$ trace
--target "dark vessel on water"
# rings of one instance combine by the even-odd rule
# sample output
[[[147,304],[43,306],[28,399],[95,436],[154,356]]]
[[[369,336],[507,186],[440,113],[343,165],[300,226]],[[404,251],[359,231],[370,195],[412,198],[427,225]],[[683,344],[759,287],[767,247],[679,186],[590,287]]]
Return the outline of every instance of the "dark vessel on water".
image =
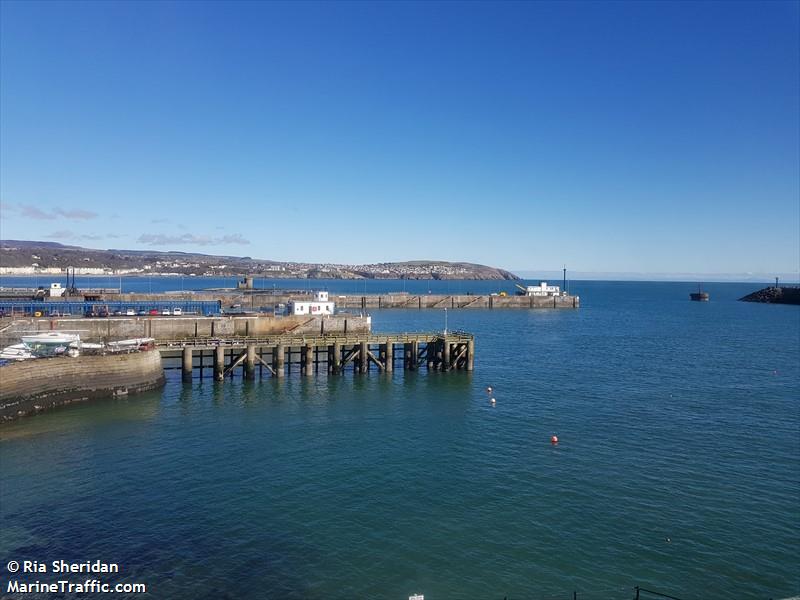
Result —
[[[695,301],[709,301],[709,293],[702,291],[702,287],[698,285],[698,291],[696,292],[690,293],[690,300]]]

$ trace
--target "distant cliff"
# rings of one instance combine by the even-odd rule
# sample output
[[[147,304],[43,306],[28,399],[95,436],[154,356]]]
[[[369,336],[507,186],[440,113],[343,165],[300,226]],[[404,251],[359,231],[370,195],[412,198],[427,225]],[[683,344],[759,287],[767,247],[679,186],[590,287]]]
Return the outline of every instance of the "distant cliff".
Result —
[[[800,305],[800,287],[788,287],[784,286],[778,287],[772,286],[761,289],[739,299],[740,301]]]
[[[404,262],[391,262],[351,265],[328,263],[289,262],[245,257],[221,256],[180,252],[163,252],[147,250],[91,249],[48,242],[11,240],[0,240],[0,272],[9,275],[33,275],[39,273],[58,273],[69,267],[76,267],[80,275],[150,275],[161,274],[207,276],[236,276],[250,275],[262,278],[357,279],[453,279],[476,280],[515,280],[520,278],[505,270],[473,263],[425,260]]]

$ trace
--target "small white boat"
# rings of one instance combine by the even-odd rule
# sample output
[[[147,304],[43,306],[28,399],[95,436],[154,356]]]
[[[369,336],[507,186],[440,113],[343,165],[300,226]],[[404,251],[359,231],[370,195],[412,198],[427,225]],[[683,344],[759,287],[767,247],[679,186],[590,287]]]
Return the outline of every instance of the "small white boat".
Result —
[[[74,343],[70,345],[70,348],[76,348],[84,350],[102,350],[104,347],[104,345],[100,343],[95,343],[81,342],[79,346]]]
[[[25,335],[21,337],[22,343],[27,345],[40,344],[44,344],[54,346],[68,346],[75,342],[79,342],[80,338],[79,334],[66,333],[55,331],[38,334]]]
[[[20,343],[4,348],[0,351],[0,359],[9,360],[15,360],[19,361],[34,358],[29,348],[24,344]]]
[[[79,334],[68,333],[54,331],[21,336],[22,344],[31,352],[34,357],[56,356],[66,353],[69,348],[80,350],[81,343]]]
[[[132,339],[121,340],[107,343],[106,347],[109,351],[114,352],[130,351],[149,346],[155,342],[154,338],[130,338]]]

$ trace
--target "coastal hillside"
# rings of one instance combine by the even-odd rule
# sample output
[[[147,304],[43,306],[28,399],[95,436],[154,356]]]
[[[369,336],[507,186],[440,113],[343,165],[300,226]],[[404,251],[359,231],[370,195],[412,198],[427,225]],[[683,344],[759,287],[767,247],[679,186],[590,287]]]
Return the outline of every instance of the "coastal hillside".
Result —
[[[0,240],[0,273],[15,275],[63,272],[67,267],[76,268],[77,274],[110,275],[164,274],[207,276],[244,275],[273,278],[377,279],[459,279],[482,280],[515,280],[520,278],[506,270],[473,263],[424,260],[351,265],[303,262],[285,262],[247,257],[221,256],[196,253],[109,249],[105,250],[84,248],[51,242],[8,240]]]

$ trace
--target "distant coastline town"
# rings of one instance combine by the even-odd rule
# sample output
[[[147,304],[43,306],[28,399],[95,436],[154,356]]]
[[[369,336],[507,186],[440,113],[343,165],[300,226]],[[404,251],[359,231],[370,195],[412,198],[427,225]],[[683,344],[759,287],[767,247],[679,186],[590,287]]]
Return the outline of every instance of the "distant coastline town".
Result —
[[[197,276],[216,277],[248,274],[264,278],[353,279],[446,279],[519,280],[518,276],[502,269],[471,263],[439,261],[412,261],[349,265],[327,263],[287,262],[255,259],[248,257],[218,256],[191,253],[121,250],[97,250],[46,242],[6,240],[0,242],[0,275],[21,276],[52,274],[59,275],[66,273],[68,269],[78,275],[111,276]]]

